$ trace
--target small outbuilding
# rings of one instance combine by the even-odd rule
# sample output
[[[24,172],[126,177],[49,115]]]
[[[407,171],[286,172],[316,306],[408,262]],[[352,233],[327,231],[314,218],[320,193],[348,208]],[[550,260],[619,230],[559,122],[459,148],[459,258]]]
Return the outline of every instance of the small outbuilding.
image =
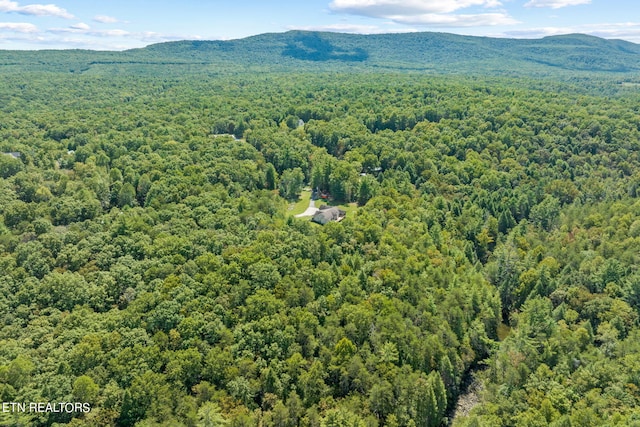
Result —
[[[334,221],[340,221],[346,216],[346,211],[340,209],[336,207],[326,206],[328,205],[323,205],[319,207],[318,212],[312,217],[311,221],[319,224],[324,225],[329,222]]]

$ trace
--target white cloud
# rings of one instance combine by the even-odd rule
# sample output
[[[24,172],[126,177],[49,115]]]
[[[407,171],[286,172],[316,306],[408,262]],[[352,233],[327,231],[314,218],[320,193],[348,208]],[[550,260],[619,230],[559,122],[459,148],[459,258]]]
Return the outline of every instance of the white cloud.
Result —
[[[7,0],[0,0],[0,11],[5,12],[9,12],[14,11],[19,8],[19,6],[17,2],[15,2]]]
[[[166,34],[148,31],[147,32],[137,33],[133,35],[135,38],[146,43],[156,43],[169,41],[190,40],[201,40],[203,36],[197,35],[190,35],[170,34]]]
[[[590,4],[592,0],[531,0],[523,6],[528,7],[546,8],[557,9],[570,6],[582,5],[585,4]]]
[[[105,15],[98,15],[93,18],[94,22],[105,23],[118,23],[119,21],[117,18]]]
[[[636,43],[640,43],[640,22],[629,22],[625,23],[607,23],[582,25],[563,27],[546,27],[532,28],[515,31],[509,31],[496,36],[518,38],[539,38],[549,36],[578,33],[590,35],[608,39],[620,39],[630,41]]]
[[[131,34],[130,32],[123,30],[119,29],[97,30],[92,30],[91,27],[83,23],[73,25],[66,28],[52,28],[47,31],[54,34],[83,34],[88,36],[99,37],[125,37]]]
[[[632,41],[636,43],[640,43],[640,22],[631,22],[627,23],[604,24],[593,26],[587,30],[589,34],[604,38],[613,39],[620,39]]]
[[[105,29],[103,30],[92,28],[88,24],[81,23],[62,28],[50,28],[43,34],[43,38],[36,43],[42,45],[55,46],[55,48],[76,48],[100,50],[121,50],[142,47],[149,44],[168,41],[183,40],[187,39],[192,40],[201,39],[201,37],[196,35],[165,34],[154,32],[131,32],[120,29]]]
[[[21,6],[16,2],[8,0],[0,0],[0,12],[11,12],[25,15],[42,16],[50,16],[59,17],[67,19],[72,19],[75,17],[64,9],[52,4],[34,4],[23,6]]]
[[[388,18],[398,23],[413,25],[424,25],[446,27],[463,27],[484,26],[507,25],[512,25],[520,22],[506,14],[502,13],[486,13],[484,14],[427,14],[408,16],[390,16]]]
[[[130,35],[131,33],[125,30],[117,29],[112,29],[110,30],[96,31],[90,32],[90,35],[93,35],[103,37],[125,37]]]
[[[16,49],[40,49],[44,48],[61,49],[77,48],[99,50],[121,50],[141,47],[153,43],[188,39],[192,40],[203,39],[197,35],[159,33],[155,32],[133,32],[120,29],[109,29],[101,28],[97,23],[95,28],[85,22],[76,22],[64,27],[41,29],[32,23],[0,22],[0,44],[3,48]],[[27,13],[35,14],[35,8],[20,5],[15,1],[0,0],[0,12]],[[94,21],[108,24],[116,21],[94,17]],[[53,8],[44,8],[40,10],[52,12]],[[126,23],[126,21],[116,20],[120,23]]]
[[[90,30],[90,26],[88,24],[84,23],[80,23],[73,25],[71,25],[70,28],[73,29],[84,31]]]
[[[530,28],[518,30],[508,31],[496,36],[500,37],[517,38],[522,38],[527,39],[532,38],[541,38],[549,36],[568,34],[577,32],[568,27],[540,27],[538,28]]]
[[[359,34],[379,34],[397,32],[414,32],[418,30],[396,29],[389,29],[383,28],[373,25],[364,25],[343,23],[345,24],[335,24],[315,26],[290,26],[286,29],[292,30],[315,31],[337,32]]]
[[[87,30],[80,28],[79,28],[75,25],[72,26],[64,28],[51,28],[47,30],[47,32],[56,34],[71,33],[76,33],[83,34],[87,33]]]
[[[446,27],[461,27],[507,25],[519,23],[503,11],[498,11],[491,13],[477,13],[457,14],[451,13],[460,10],[474,7],[497,8],[502,5],[499,0],[333,0],[329,6],[331,11],[375,18],[386,19],[398,24]]]
[[[329,6],[332,11],[372,17],[385,18],[394,15],[402,15],[404,16],[422,14],[440,13],[450,13],[462,9],[470,7],[479,6],[489,8],[495,8],[501,6],[500,0],[392,0],[333,0]]]
[[[75,17],[66,10],[52,4],[44,5],[34,4],[34,5],[21,6],[17,12],[22,14],[40,16],[51,16],[64,18],[68,19],[72,19]]]
[[[143,33],[130,33],[126,35],[119,35],[117,33],[111,36],[104,32],[100,33],[96,32],[90,34],[56,30],[54,29],[47,32],[37,39],[32,38],[28,40],[29,44],[28,49],[40,49],[44,47],[55,49],[69,49],[74,48],[96,50],[108,50],[117,51],[134,48],[139,48],[149,44],[144,38]],[[168,40],[158,37],[158,41],[166,41]]]
[[[0,31],[8,31],[22,33],[36,33],[40,30],[34,25],[29,23],[18,23],[4,22],[0,22]]]

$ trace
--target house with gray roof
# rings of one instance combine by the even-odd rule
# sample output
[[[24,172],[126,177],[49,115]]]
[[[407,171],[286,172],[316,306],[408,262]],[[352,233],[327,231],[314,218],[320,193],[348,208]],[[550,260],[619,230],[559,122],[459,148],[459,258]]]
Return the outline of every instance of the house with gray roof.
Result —
[[[328,205],[322,205],[317,212],[312,218],[311,221],[319,224],[324,225],[329,222],[334,221],[340,221],[346,216],[346,211],[340,209],[336,207],[326,206]]]

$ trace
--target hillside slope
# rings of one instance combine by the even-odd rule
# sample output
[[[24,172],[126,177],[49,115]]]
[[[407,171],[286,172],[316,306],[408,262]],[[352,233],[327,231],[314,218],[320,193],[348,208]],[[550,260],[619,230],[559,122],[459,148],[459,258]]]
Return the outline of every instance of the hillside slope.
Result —
[[[105,52],[74,50],[25,52],[0,51],[0,66],[3,71],[41,70],[46,71],[107,73],[135,72],[152,74],[178,72],[273,71],[284,72],[293,70],[324,71],[414,71],[451,74],[534,75],[589,73],[634,73],[640,71],[640,46],[626,41],[601,39],[596,37],[577,34],[533,39],[502,39],[427,32],[419,33],[368,35],[295,31],[283,33],[263,34],[242,39],[226,41],[183,41],[162,43],[122,52]]]

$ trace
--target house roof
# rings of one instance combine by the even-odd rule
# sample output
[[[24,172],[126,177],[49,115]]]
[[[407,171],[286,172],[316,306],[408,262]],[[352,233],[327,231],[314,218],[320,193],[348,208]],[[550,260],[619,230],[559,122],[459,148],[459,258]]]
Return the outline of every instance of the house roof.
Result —
[[[325,205],[319,206],[319,211],[312,217],[311,221],[315,222],[319,224],[323,225],[331,221],[340,221],[346,215],[345,211],[338,208]]]

